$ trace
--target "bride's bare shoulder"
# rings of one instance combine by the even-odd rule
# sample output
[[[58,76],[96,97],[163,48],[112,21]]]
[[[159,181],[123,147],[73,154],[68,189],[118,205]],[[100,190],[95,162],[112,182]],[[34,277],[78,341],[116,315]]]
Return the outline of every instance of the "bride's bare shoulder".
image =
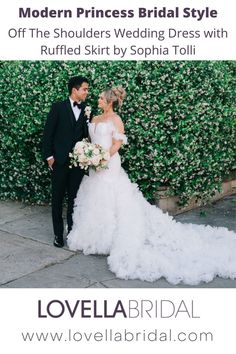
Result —
[[[94,116],[91,121],[92,123],[96,123],[99,119],[101,116],[99,115],[95,116]]]
[[[116,114],[112,117],[112,119],[113,123],[117,129],[118,131],[123,133],[124,131],[124,125],[122,120],[120,116]]]
[[[117,124],[122,123],[123,123],[121,118],[118,114],[114,114],[112,117],[112,121],[115,123],[119,123]]]

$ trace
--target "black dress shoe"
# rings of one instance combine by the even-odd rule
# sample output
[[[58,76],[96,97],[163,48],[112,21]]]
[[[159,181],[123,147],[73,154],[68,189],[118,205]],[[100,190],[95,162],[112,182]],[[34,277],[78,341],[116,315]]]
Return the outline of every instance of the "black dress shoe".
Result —
[[[59,238],[58,236],[55,236],[54,241],[53,243],[55,247],[61,248],[65,245],[64,244],[63,238]]]

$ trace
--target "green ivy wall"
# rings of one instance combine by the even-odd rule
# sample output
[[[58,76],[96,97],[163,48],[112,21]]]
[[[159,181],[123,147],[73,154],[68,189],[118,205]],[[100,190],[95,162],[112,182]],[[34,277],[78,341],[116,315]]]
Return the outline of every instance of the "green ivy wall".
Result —
[[[96,112],[98,94],[110,84],[124,85],[127,91],[127,97],[122,107],[120,114],[125,124],[129,142],[121,151],[123,164],[131,179],[137,183],[147,199],[152,200],[157,188],[162,185],[168,185],[171,194],[179,195],[184,205],[192,195],[205,201],[219,188],[223,179],[235,165],[236,155],[236,147],[235,72],[236,62],[182,61],[114,61],[90,62],[50,61],[26,62],[0,62],[0,120],[0,160],[1,164],[0,185],[0,199],[22,200],[33,203],[44,203],[50,201],[50,177],[46,165],[42,160],[41,147],[42,133],[47,114],[53,101],[64,99],[67,95],[67,82],[69,77],[80,74],[87,76],[90,81],[90,93],[88,101]]]

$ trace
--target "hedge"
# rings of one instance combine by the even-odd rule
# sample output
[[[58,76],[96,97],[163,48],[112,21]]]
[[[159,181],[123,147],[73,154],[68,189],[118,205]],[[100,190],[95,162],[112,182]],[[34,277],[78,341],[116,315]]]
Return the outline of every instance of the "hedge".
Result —
[[[67,82],[69,77],[79,74],[87,76],[90,81],[90,93],[88,101],[96,112],[98,94],[108,86],[121,84],[126,88],[127,96],[120,113],[125,125],[129,143],[121,151],[123,165],[132,181],[137,182],[145,197],[151,201],[158,187],[165,185],[169,186],[170,194],[179,195],[182,204],[186,204],[190,197],[194,196],[205,201],[220,188],[222,180],[235,165],[236,155],[235,71],[236,65],[233,61],[126,61],[72,61],[15,61],[0,62],[1,81],[0,86],[1,97],[0,104],[1,125],[0,130],[0,149],[1,175],[0,198],[18,200],[40,204],[50,202],[50,178],[48,170],[42,159],[41,149],[42,133],[46,117],[52,102],[67,98]]]

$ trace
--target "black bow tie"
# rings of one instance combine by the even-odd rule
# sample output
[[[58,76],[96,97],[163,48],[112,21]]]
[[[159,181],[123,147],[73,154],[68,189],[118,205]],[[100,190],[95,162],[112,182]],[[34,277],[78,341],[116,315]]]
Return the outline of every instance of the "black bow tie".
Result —
[[[76,105],[80,110],[82,108],[82,104],[75,101],[73,103],[74,108]]]

